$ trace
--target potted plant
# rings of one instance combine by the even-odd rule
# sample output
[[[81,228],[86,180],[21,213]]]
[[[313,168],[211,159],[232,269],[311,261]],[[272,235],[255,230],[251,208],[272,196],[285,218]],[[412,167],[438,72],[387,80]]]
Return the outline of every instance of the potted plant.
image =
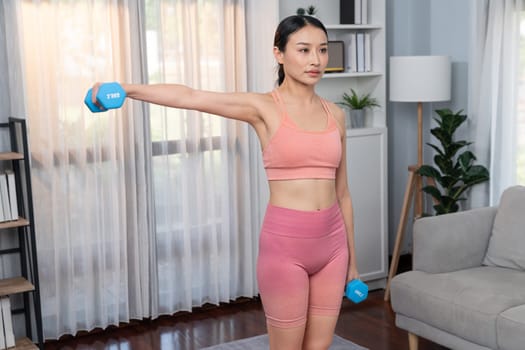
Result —
[[[422,191],[432,196],[435,204],[433,207],[438,215],[455,212],[459,211],[459,202],[466,199],[464,196],[465,192],[475,185],[489,180],[489,172],[483,165],[473,165],[476,158],[471,151],[466,150],[459,154],[458,152],[472,143],[464,140],[455,141],[454,134],[458,127],[464,123],[467,118],[461,111],[454,113],[449,109],[436,110],[438,117],[434,119],[439,125],[431,130],[431,134],[440,141],[440,145],[427,144],[438,153],[434,156],[434,162],[436,166],[428,165],[423,165],[417,170],[417,174],[434,180],[434,184],[423,186]]]
[[[350,110],[350,123],[351,127],[357,128],[364,127],[365,123],[365,113],[366,109],[370,109],[376,107],[380,107],[380,106],[376,98],[372,97],[370,93],[359,96],[354,89],[350,89],[351,93],[349,94],[345,92],[342,96],[342,101],[338,102],[338,104],[344,106]]]
[[[313,5],[311,5],[306,8],[301,7],[297,9],[296,14],[299,15],[303,16],[305,15],[312,16],[316,17],[315,16],[317,12],[317,8]]]

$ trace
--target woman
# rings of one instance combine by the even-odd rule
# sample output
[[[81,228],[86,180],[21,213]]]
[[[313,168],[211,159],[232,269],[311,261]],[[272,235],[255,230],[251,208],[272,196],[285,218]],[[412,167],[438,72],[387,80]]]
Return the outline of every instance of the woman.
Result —
[[[310,16],[291,16],[284,19],[277,28],[274,41],[274,55],[279,65],[279,86],[270,93],[220,93],[197,90],[181,85],[122,85],[129,98],[171,107],[196,110],[246,122],[255,129],[263,150],[263,160],[269,182],[270,198],[260,236],[257,275],[261,298],[267,319],[270,349],[328,349],[332,341],[346,282],[359,277],[355,258],[352,203],[347,184],[344,111],[316,95],[314,88],[321,78],[328,61],[328,42],[326,29],[320,21]],[[100,84],[95,84],[92,95],[96,96]]]

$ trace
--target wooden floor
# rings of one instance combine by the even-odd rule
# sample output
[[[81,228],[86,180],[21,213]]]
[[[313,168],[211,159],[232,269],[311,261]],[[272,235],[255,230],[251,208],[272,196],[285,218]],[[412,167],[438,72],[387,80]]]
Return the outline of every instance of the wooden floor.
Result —
[[[192,313],[179,313],[171,317],[164,316],[152,321],[143,321],[75,337],[64,337],[59,341],[47,341],[44,349],[51,350],[59,349],[70,350],[74,349],[127,350],[135,349],[146,350],[153,349],[172,350],[192,350],[234,340],[265,334],[265,319],[259,299],[243,299],[227,305],[205,307],[197,309]],[[383,301],[383,290],[370,292],[366,301],[356,305],[345,299],[335,334],[373,350],[399,350],[408,349],[407,333],[394,325],[394,316],[389,303]],[[445,350],[445,348],[421,339],[418,350]]]

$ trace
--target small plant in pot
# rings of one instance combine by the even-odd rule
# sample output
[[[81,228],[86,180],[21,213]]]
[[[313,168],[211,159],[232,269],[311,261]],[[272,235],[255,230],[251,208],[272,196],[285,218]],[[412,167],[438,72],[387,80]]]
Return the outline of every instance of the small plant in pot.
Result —
[[[460,211],[459,202],[466,200],[465,195],[467,190],[475,185],[489,180],[489,172],[483,165],[473,165],[476,158],[471,151],[466,150],[459,154],[458,152],[472,143],[464,140],[456,141],[454,138],[454,134],[458,127],[464,123],[467,118],[461,111],[455,113],[448,109],[435,110],[439,117],[433,119],[439,124],[436,128],[431,129],[431,134],[440,141],[440,145],[427,144],[437,152],[433,159],[436,166],[428,165],[423,165],[417,170],[417,174],[433,179],[435,184],[424,186],[422,191],[432,196],[434,201],[434,207],[436,215],[440,215]]]
[[[365,113],[366,109],[371,109],[375,107],[380,107],[380,106],[376,98],[372,97],[370,93],[361,95],[358,95],[354,89],[350,89],[350,94],[345,92],[342,96],[342,101],[338,102],[338,104],[344,106],[350,110],[351,123],[350,123],[353,128],[357,128],[364,127],[365,123]]]

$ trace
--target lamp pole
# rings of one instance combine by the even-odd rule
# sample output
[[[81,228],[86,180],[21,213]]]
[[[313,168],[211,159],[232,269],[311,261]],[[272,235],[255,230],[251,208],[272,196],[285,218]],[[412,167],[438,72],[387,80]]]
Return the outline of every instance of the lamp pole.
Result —
[[[423,164],[423,110],[422,102],[417,102],[418,128],[418,156],[417,167],[416,172]],[[415,218],[421,217],[423,212],[423,192],[421,191],[422,185],[422,177],[416,174],[416,195],[415,206],[414,210]]]
[[[411,205],[413,204],[414,219],[421,217],[423,213],[423,194],[421,190],[423,183],[422,177],[417,174],[417,170],[423,165],[423,102],[445,101],[450,99],[451,71],[450,58],[446,56],[395,56],[390,58],[390,100],[398,102],[417,102],[418,154],[417,163],[408,167],[408,178],[399,220],[389,273],[384,297],[385,301],[389,299],[390,283],[397,271],[401,246]]]

